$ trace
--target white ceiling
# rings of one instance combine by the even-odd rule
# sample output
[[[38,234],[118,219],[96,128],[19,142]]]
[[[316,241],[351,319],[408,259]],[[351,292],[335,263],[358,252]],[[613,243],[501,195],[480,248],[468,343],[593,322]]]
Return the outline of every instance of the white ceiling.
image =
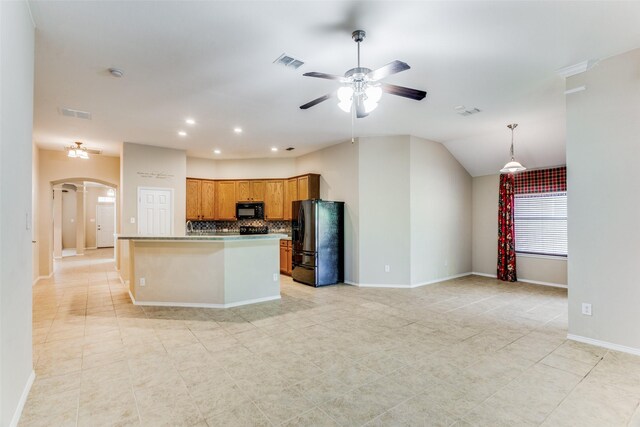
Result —
[[[123,141],[184,149],[192,156],[213,158],[212,149],[222,149],[221,158],[244,158],[298,156],[351,138],[351,119],[330,100],[305,111],[297,107],[336,88],[336,82],[301,76],[311,70],[341,75],[356,64],[356,47],[350,31],[361,28],[368,32],[362,47],[362,65],[374,69],[398,58],[413,67],[384,81],[428,91],[426,99],[418,102],[385,94],[376,110],[369,117],[355,121],[355,136],[410,134],[443,143],[473,176],[495,173],[508,160],[509,132],[505,125],[516,121],[516,157],[529,167],[551,166],[565,163],[564,81],[554,70],[590,59],[608,57],[640,46],[640,2],[448,2],[208,1],[118,2],[30,1],[37,28],[34,139],[40,147],[59,149],[77,140],[116,156]],[[271,63],[284,52],[306,61],[302,68],[294,71]],[[63,117],[57,111],[61,106],[91,112],[92,120]],[[483,112],[466,118],[453,112],[456,105],[479,108]],[[120,67],[126,75],[120,80],[109,75],[107,67]],[[269,151],[271,147],[297,147],[292,153]],[[184,124],[185,117],[194,117],[198,124],[191,127]],[[190,133],[186,138],[176,135],[179,128]],[[232,132],[236,125],[245,129],[239,136]]]

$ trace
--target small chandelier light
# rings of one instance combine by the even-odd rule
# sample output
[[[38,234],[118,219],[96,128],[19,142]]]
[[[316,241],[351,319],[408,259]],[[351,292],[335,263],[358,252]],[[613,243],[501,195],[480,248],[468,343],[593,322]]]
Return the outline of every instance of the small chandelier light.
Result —
[[[526,168],[519,163],[519,162],[515,160],[514,155],[514,135],[513,137],[514,129],[519,125],[514,123],[506,126],[511,130],[511,144],[510,148],[511,160],[499,171],[502,173],[514,173],[524,171]]]
[[[89,156],[85,147],[82,147],[82,142],[75,142],[75,147],[74,145],[67,147],[66,148],[66,149],[68,153],[68,157],[74,158],[89,159]]]

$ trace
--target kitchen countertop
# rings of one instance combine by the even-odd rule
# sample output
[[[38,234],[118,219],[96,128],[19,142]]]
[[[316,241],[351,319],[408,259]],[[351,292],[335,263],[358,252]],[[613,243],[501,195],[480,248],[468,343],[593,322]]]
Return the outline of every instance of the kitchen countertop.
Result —
[[[180,236],[163,236],[141,235],[119,235],[117,236],[119,240],[137,240],[160,241],[241,241],[252,240],[291,239],[285,234],[276,233],[268,234],[243,235],[232,233],[221,233],[219,234],[199,234]]]

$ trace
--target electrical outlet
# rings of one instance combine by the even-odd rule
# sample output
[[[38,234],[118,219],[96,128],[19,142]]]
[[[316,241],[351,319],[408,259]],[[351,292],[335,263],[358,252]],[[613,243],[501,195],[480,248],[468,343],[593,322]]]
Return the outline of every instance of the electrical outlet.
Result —
[[[145,278],[140,278],[139,280],[139,284],[141,287],[146,286],[146,282]]]
[[[592,314],[592,305],[589,303],[582,303],[582,314],[584,315],[591,316]]]
[[[385,271],[385,272],[389,273],[390,271],[390,267],[389,265],[385,265],[384,269]]]
[[[278,277],[280,276],[276,273],[274,273],[273,276],[273,281],[278,281]]]
[[[133,224],[137,221],[136,220],[135,217],[131,217],[130,219],[130,223]]]

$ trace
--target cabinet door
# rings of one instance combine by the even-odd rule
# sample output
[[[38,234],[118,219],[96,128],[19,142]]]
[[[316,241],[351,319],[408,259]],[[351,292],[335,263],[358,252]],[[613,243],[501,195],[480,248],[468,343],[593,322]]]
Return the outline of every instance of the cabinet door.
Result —
[[[286,261],[287,265],[287,273],[290,277],[291,276],[292,272],[292,242],[288,240],[287,245]]]
[[[216,181],[216,196],[215,200],[216,212],[216,219],[223,220],[235,220],[235,207],[236,203],[235,188],[235,181]]]
[[[308,187],[309,180],[308,176],[297,177],[298,185],[298,200],[307,200],[309,197],[309,190],[308,192],[309,185]]]
[[[251,181],[236,181],[236,189],[235,187],[236,195],[236,200],[240,202],[245,201],[251,201]]]
[[[284,180],[271,180],[265,182],[265,219],[270,220],[283,220],[284,194]]]
[[[319,199],[320,197],[320,175],[316,174],[306,174],[308,175],[301,176],[297,178],[298,186],[298,200]]]
[[[280,251],[280,271],[282,274],[286,274],[287,272],[288,265],[287,260],[287,255],[289,254],[288,249],[286,245],[283,245],[284,241],[281,240]]]
[[[201,200],[201,219],[206,220],[211,220],[215,219],[215,181],[203,180],[201,183],[201,190],[200,194]]]
[[[292,211],[291,213],[292,205],[292,201],[298,200],[298,189],[297,178],[286,180],[285,184],[283,214],[285,220],[292,220]]]
[[[251,200],[254,201],[264,201],[265,193],[265,182],[263,181],[251,181]]]
[[[186,220],[199,220],[201,216],[201,180],[195,179],[186,179]]]

